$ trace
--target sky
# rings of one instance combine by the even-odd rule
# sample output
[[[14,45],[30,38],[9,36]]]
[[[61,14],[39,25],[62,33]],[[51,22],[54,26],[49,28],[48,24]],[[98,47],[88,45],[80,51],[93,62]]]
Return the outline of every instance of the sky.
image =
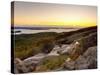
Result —
[[[95,6],[78,5],[62,4],[45,3],[41,3],[27,2],[20,2],[18,1],[14,3],[14,19],[12,18],[14,21],[14,25],[17,26],[55,26],[70,27],[86,27],[93,26],[97,25],[97,7]]]

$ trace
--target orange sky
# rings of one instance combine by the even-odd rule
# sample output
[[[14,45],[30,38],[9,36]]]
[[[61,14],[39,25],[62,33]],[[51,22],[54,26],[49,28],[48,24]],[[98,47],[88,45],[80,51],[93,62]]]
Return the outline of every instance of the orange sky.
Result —
[[[97,25],[97,7],[95,6],[91,6],[75,5],[61,4],[57,4],[41,3],[25,2],[15,2],[14,9],[15,9],[14,12],[14,25],[17,26],[38,26],[36,25],[43,26],[68,26],[66,27],[71,26],[69,27],[73,26],[80,27],[93,26]]]

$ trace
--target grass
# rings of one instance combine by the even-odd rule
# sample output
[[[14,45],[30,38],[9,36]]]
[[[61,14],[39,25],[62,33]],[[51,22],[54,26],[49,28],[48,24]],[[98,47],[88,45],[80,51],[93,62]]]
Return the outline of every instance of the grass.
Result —
[[[58,33],[52,32],[43,32],[45,33],[31,34],[25,34],[27,35],[24,34],[20,35],[16,35],[14,40],[15,42],[14,53],[15,57],[14,55],[15,59],[16,57],[22,59],[24,59],[28,57],[36,54],[40,52],[44,51],[44,50],[47,45],[49,48],[53,46],[54,39],[57,34]]]
[[[97,27],[95,26],[93,27],[85,28],[74,31],[68,32],[64,32],[59,34],[56,38],[57,42],[60,43],[65,43],[69,44],[73,42],[73,41],[83,37],[88,36],[88,35],[93,33],[96,32],[97,32]]]
[[[67,58],[69,56],[65,55],[62,55],[58,56],[52,56],[48,57],[43,60],[41,65],[39,65],[39,68],[35,71],[48,71],[57,69],[61,67],[62,67],[62,65]]]

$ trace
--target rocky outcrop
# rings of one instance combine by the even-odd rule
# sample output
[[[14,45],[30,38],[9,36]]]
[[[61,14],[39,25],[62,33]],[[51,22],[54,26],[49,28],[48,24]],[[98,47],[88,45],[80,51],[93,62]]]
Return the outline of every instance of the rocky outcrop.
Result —
[[[56,45],[55,46],[53,49],[48,55],[56,56],[60,56],[59,55],[67,53],[68,49],[70,49],[71,46],[66,44],[64,44],[60,45],[62,46]]]
[[[19,59],[20,58],[15,58],[15,60],[14,65],[15,63],[14,68],[14,73],[24,73],[31,72],[35,70],[37,66],[40,67],[37,65],[41,64],[43,59],[51,56],[58,56],[60,55],[55,52],[57,51],[53,52],[55,51],[52,51],[48,54],[40,53],[31,57],[27,58],[23,60]]]
[[[22,60],[18,58],[16,58],[14,64],[15,64],[14,69],[15,72],[13,73],[25,73],[34,71],[36,67],[45,56],[45,54],[41,53],[40,53],[36,55],[23,60]]]
[[[46,54],[42,53],[40,53],[36,55],[23,60],[23,61],[25,64],[25,65],[38,64],[42,59],[46,57]]]
[[[84,54],[79,56],[75,61],[71,60],[68,61],[68,58],[63,65],[64,65],[64,69],[70,70],[74,70],[74,69],[78,70],[83,69],[92,69],[90,68],[94,69],[92,68],[97,68],[97,47],[96,46],[88,48]]]
[[[60,67],[54,71],[61,70],[65,70],[63,69],[71,70],[78,69],[76,70],[81,69],[85,69],[96,68],[97,66],[97,48],[96,46],[92,47],[90,47],[85,51],[83,55],[79,55],[77,59],[73,60],[72,59],[71,57],[70,59],[70,54],[74,54],[75,50],[74,52],[75,48],[76,48],[81,45],[80,44],[80,43],[76,41],[77,42],[73,42],[75,43],[69,45],[65,44],[60,47],[56,45],[51,52],[47,54],[43,53],[40,53],[38,54],[23,60],[21,60],[18,58],[15,59],[15,73],[23,73],[35,71],[37,68],[38,65],[38,68],[41,63],[42,63],[43,59],[47,58],[51,56],[61,56],[63,54],[67,56],[68,56],[68,57],[64,63],[63,65],[62,63],[62,67]]]
[[[26,67],[24,62],[18,58],[15,58],[14,65],[14,73],[25,73],[29,72],[29,69]]]

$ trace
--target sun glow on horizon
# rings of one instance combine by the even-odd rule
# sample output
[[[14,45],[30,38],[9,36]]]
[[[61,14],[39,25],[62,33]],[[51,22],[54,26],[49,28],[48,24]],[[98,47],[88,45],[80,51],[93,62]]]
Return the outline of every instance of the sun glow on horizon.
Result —
[[[51,20],[40,21],[38,20],[33,21],[32,19],[29,20],[24,18],[23,20],[19,19],[18,20],[14,20],[15,25],[19,26],[17,25],[23,25],[23,26],[27,25],[28,26],[32,26],[36,25],[39,26],[37,25],[44,26],[42,25],[47,26],[54,26],[52,25],[57,26],[63,26],[67,27],[68,25],[68,27],[73,26],[79,27],[77,26],[82,27],[96,26],[96,21],[93,21],[91,18],[91,20],[79,18],[71,17],[73,18],[70,18],[66,20],[67,19],[63,19],[56,21],[58,20],[53,21],[53,19]]]

